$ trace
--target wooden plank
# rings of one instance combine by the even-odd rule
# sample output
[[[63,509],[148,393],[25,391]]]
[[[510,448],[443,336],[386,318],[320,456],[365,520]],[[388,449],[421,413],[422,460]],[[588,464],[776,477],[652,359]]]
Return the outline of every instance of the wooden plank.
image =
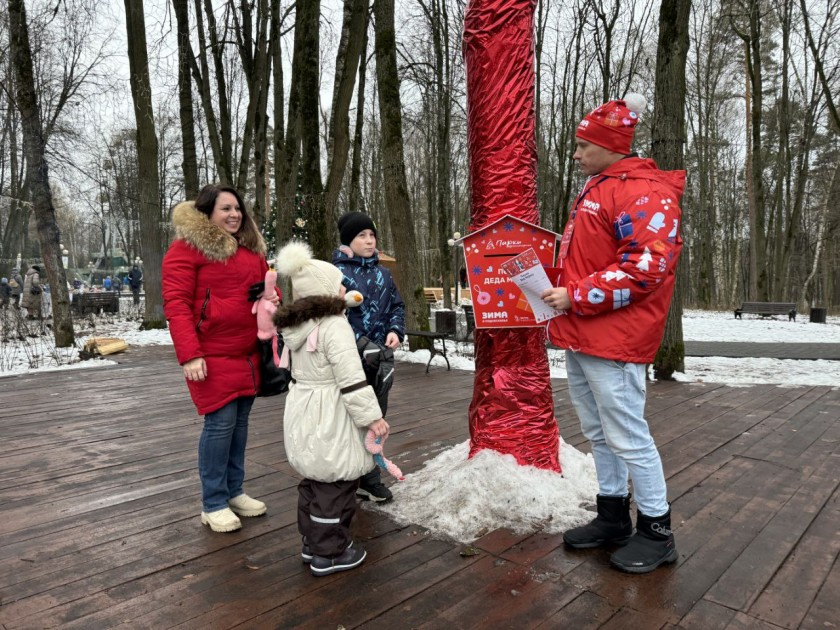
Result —
[[[784,505],[706,595],[709,600],[746,612],[751,604],[763,592],[770,579],[778,579],[779,568],[799,544],[806,531],[810,529],[814,518],[831,512],[831,506],[826,504],[837,489],[835,451],[840,443],[840,426],[831,421],[830,426],[835,431],[825,440],[817,441],[802,455],[806,462],[818,462],[817,470],[807,472],[794,481],[799,487],[788,502]],[[787,583],[786,596],[790,596],[792,590],[802,589],[802,582],[822,583],[840,548],[840,541],[821,538],[822,551],[828,555],[828,565],[824,555],[811,560],[804,575],[799,573],[795,584]],[[800,619],[807,610],[806,598],[793,598],[800,605],[782,606],[785,617],[796,616],[794,610],[800,609]],[[798,468],[796,460],[784,462],[791,468]]]
[[[670,610],[669,622],[677,623],[716,581],[791,493],[789,480],[778,474],[778,467],[762,462],[738,461],[739,467],[745,469],[733,484],[720,488],[702,488],[714,497],[703,509],[684,523],[679,501],[672,507],[677,550],[681,556],[679,562],[644,576],[646,587],[641,591],[631,586],[639,576],[614,576],[601,565],[585,563],[574,569],[568,576],[582,586],[594,591],[617,606],[628,606],[638,610]],[[726,531],[726,536],[710,536],[709,532],[720,531]],[[609,554],[597,549],[605,562]]]
[[[581,629],[600,627],[616,614],[617,609],[603,598],[589,591],[582,591],[580,595],[547,619],[543,620],[534,627],[544,630],[552,630],[560,628]]]
[[[679,622],[679,628],[686,630],[725,630],[736,615],[736,611],[701,598]]]
[[[827,578],[819,587],[801,626],[803,628],[830,628],[837,625],[837,621],[840,617],[840,598],[836,597],[840,590],[840,562],[835,561]],[[836,517],[834,521],[836,535]]]
[[[780,524],[781,529],[787,528],[793,531],[769,532],[768,539],[774,534],[783,541],[796,534],[804,522],[810,525],[797,541],[795,546],[785,548],[788,552],[783,563],[754,599],[754,603],[747,611],[750,615],[782,627],[830,627],[823,624],[840,619],[840,605],[836,604],[839,590],[829,591],[823,585],[831,584],[831,574],[837,571],[837,560],[840,555],[840,539],[837,526],[840,521],[840,491],[837,478],[829,476],[812,476],[813,483],[802,487],[801,501],[791,506],[787,521]],[[766,572],[766,565],[773,563],[757,562],[765,558],[759,557],[753,560],[757,571]],[[836,471],[836,463],[832,464],[829,457],[823,472]],[[814,503],[807,501],[810,492]],[[829,494],[830,500],[822,500]],[[835,576],[834,583],[839,583]]]

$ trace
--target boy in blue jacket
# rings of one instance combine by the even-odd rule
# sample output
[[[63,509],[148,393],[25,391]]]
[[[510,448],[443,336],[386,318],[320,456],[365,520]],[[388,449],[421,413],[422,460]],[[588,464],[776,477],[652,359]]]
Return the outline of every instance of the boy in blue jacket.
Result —
[[[362,338],[391,350],[398,348],[404,337],[404,304],[389,270],[379,264],[376,226],[369,216],[360,212],[351,212],[340,217],[338,224],[341,246],[334,251],[332,262],[343,274],[342,282],[346,289],[359,291],[365,299],[360,306],[347,311],[347,315],[358,342]],[[373,471],[361,477],[357,494],[362,498],[379,502],[386,502],[392,500],[392,493],[381,481],[379,468],[375,467]],[[377,375],[367,362],[363,362],[367,379],[374,388],[383,416],[387,414],[388,387],[377,387]]]

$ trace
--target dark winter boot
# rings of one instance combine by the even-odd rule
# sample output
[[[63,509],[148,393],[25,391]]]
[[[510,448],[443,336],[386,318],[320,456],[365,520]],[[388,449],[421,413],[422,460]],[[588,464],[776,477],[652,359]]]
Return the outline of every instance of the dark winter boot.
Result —
[[[678,557],[674,537],[671,531],[671,514],[670,507],[667,513],[658,517],[649,517],[638,511],[637,517],[636,532],[626,546],[612,554],[611,559],[612,565],[621,570],[631,573],[647,573],[653,571],[662,564],[675,562]]]
[[[623,545],[627,543],[634,532],[629,510],[630,497],[614,497],[597,495],[597,516],[589,524],[566,531],[563,536],[564,542],[571,547],[577,549],[600,547],[608,544]]]

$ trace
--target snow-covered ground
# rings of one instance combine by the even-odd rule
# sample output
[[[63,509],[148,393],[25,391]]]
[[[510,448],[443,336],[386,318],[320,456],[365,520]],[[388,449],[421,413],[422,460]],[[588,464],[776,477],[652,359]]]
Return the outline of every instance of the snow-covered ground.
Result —
[[[384,511],[399,523],[423,526],[432,534],[468,543],[497,528],[506,527],[521,533],[539,530],[555,532],[589,521],[597,486],[592,458],[564,443],[559,447],[563,476],[528,466],[518,466],[513,457],[486,450],[467,460],[468,442],[449,448],[442,444],[428,444],[423,455],[430,458],[421,470],[408,475],[404,482],[391,484],[396,499],[388,505],[370,508]],[[731,312],[686,311],[683,323],[685,341],[790,342],[840,343],[840,318],[829,318],[827,324],[812,324],[807,321],[787,322],[787,318],[763,319],[745,315],[743,320],[735,321]],[[840,382],[840,361],[786,361],[767,359],[687,358],[685,374],[677,375],[682,380],[738,384],[761,383],[789,385],[835,385]],[[79,361],[77,348],[57,350],[48,337],[26,343],[3,340],[0,346],[0,376],[55,370],[103,366],[111,362],[102,360]],[[131,346],[172,344],[167,331],[139,331],[139,314],[126,309],[131,319],[101,318],[87,324],[79,333],[78,346],[82,347],[89,336],[122,338]],[[452,368],[474,370],[472,344],[447,342]],[[549,351],[552,377],[565,378],[563,351]],[[398,351],[397,360],[426,363],[429,351]],[[389,452],[386,441],[385,453],[399,464],[400,453]],[[443,358],[435,357],[433,365],[444,365]],[[0,378],[1,388],[11,381]]]
[[[768,319],[744,314],[743,320],[735,320],[730,311],[722,312],[687,310],[683,317],[684,339],[690,341],[791,343],[797,342],[840,343],[840,318],[830,316],[825,324],[811,323],[804,317],[795,322],[788,322],[786,316]],[[786,385],[834,385],[840,381],[840,361],[805,361],[799,360],[710,358],[686,357],[686,373],[677,375],[679,380],[735,384],[764,383]],[[27,343],[4,339],[0,345],[0,376],[55,370],[103,366],[103,360],[78,361],[78,349],[56,349],[48,336],[39,340],[29,339]],[[139,314],[135,313],[131,319],[98,318],[94,327],[87,325],[78,333],[77,346],[82,348],[89,337],[119,337],[132,346],[172,344],[168,331],[139,331]],[[474,370],[472,344],[447,342],[452,368]],[[548,351],[552,377],[565,378],[564,353],[560,351]],[[399,361],[427,363],[429,351],[401,351],[396,354]],[[441,357],[435,357],[432,365],[446,365]]]
[[[685,341],[788,343],[840,343],[840,318],[830,317],[825,324],[811,323],[806,318],[792,323],[786,317],[768,318],[746,315],[740,320],[735,320],[731,311],[724,312],[689,310],[684,312],[683,331]],[[694,382],[718,382],[733,385],[753,384],[804,385],[835,385],[840,382],[840,361],[809,360],[786,360],[755,358],[685,357],[686,372],[675,374],[676,380]],[[452,368],[474,370],[472,344],[448,342],[448,351],[456,350],[448,356]],[[566,378],[564,351],[548,350],[552,378]],[[398,352],[397,360],[427,363],[429,355],[428,351]],[[445,365],[444,359],[437,355],[433,360],[432,365]]]

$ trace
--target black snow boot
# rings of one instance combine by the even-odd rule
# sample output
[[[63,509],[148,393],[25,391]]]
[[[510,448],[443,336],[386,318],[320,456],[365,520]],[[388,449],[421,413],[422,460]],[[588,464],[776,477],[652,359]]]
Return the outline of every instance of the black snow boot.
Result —
[[[624,497],[616,497],[597,495],[597,516],[589,524],[566,531],[563,535],[564,542],[572,548],[579,549],[599,547],[610,544],[623,545],[629,541],[633,532],[633,527],[630,515],[630,496]]]
[[[625,547],[613,553],[610,560],[613,566],[623,571],[631,573],[647,573],[653,571],[662,564],[675,562],[678,557],[674,537],[671,530],[671,513],[670,508],[666,514],[656,517],[649,517],[638,511],[637,515],[636,532]]]

